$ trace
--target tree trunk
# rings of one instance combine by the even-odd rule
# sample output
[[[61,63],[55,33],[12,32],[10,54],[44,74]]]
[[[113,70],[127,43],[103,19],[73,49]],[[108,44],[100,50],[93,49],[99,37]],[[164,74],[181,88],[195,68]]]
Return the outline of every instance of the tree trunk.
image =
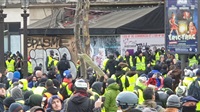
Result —
[[[82,48],[80,33],[80,22],[82,7],[82,1],[80,0],[78,0],[76,7],[75,19],[75,23],[74,34],[76,41],[77,55],[77,57],[79,53],[80,54],[84,53],[83,49]],[[87,77],[86,72],[86,68],[84,60],[80,57],[79,58],[79,59],[81,63],[80,69],[81,77],[82,75],[85,79]]]
[[[89,15],[90,5],[90,1],[88,0],[82,0],[84,1],[83,6],[83,24],[82,31],[84,42],[85,49],[85,53],[89,56],[90,56],[90,42],[89,27]]]

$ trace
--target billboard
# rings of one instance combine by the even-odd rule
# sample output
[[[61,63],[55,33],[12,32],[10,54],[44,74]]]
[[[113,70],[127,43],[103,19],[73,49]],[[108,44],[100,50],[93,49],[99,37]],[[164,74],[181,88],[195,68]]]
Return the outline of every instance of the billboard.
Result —
[[[198,44],[198,38],[199,34],[198,29],[198,5],[198,0],[166,0],[165,9],[165,36],[166,42],[165,40],[166,46],[166,50],[172,53],[185,54],[193,54],[199,51]]]
[[[163,43],[165,42],[164,39],[165,35],[163,34],[129,34],[125,35],[120,35],[120,41],[121,51],[121,55],[125,56],[125,51],[129,51],[129,52],[131,55],[134,54],[135,51],[137,51],[137,47],[140,46],[144,47],[142,48],[144,49],[147,45],[151,47],[152,49],[155,45],[158,48],[164,47],[165,44]]]

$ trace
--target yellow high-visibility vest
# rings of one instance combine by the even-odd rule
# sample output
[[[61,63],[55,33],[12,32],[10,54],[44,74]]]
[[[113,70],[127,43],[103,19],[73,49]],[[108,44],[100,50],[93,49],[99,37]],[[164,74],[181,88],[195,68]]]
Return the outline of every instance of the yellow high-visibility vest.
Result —
[[[43,92],[47,89],[44,87],[37,86],[39,87],[36,87],[33,91],[34,94],[43,95]]]
[[[12,59],[9,63],[8,59],[6,62],[6,64],[8,72],[14,72],[15,70],[15,64],[14,66],[15,60]]]
[[[57,60],[52,60],[55,62],[53,63],[56,68],[59,61]]]
[[[189,59],[191,58],[188,58],[189,62],[189,65],[190,67],[194,65],[194,64],[198,64],[198,62],[195,56],[192,57],[194,58]]]
[[[138,74],[135,74],[135,75],[131,77],[127,76],[129,83],[129,87],[127,89],[128,91],[133,92],[135,87],[136,81],[138,77]]]
[[[102,69],[103,70],[105,70],[106,65],[109,59],[107,58],[103,60]]]
[[[32,74],[33,72],[33,70],[32,63],[28,61],[27,63],[28,65],[28,73]]]
[[[136,57],[136,70],[142,70],[142,71],[146,70],[145,59],[144,55],[143,57],[142,55],[142,59],[141,61],[139,57]]]
[[[155,60],[157,61],[160,60],[160,55],[158,51],[155,56]]]
[[[131,69],[133,66],[133,57],[131,56],[130,55],[129,60],[126,61],[129,61]],[[126,60],[126,58],[124,57],[125,62]]]
[[[138,104],[143,104],[144,100],[143,95],[143,91],[140,89],[136,89],[138,90],[134,90],[134,93],[136,93],[138,97]]]
[[[51,56],[48,56],[48,66],[49,68],[51,64],[53,60],[53,58]]]

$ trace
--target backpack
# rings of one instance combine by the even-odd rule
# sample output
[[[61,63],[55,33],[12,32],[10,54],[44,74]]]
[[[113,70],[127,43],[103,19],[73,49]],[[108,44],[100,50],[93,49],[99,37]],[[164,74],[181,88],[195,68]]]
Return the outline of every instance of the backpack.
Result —
[[[63,99],[65,99],[69,98],[68,92],[66,88],[68,87],[68,84],[64,85],[62,85],[62,86],[59,91],[59,92],[63,97]]]
[[[200,100],[200,87],[197,79],[196,81],[195,79],[194,83],[193,81],[188,90],[188,95],[193,97],[198,100]]]

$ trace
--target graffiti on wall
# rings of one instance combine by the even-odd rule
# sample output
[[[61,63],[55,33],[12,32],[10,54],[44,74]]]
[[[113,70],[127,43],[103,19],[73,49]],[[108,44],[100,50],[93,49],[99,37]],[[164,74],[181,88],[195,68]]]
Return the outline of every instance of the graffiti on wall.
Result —
[[[106,37],[98,36],[94,36],[96,37],[91,37],[91,45],[94,50],[94,55],[97,55],[99,50],[99,48],[104,48],[105,50],[106,55],[114,53],[116,51],[120,51],[120,37],[118,36],[104,36]]]
[[[90,57],[92,57],[94,61],[97,66],[102,67],[103,60],[110,54],[112,54],[116,51],[120,51],[120,38],[116,36],[108,36],[104,37],[100,36],[94,36],[96,37],[91,37],[91,48],[93,52],[92,51],[92,56]]]
[[[43,71],[46,72],[46,59],[50,54],[50,50],[53,50],[54,52],[54,56],[56,56],[55,58],[59,60],[62,58],[63,54],[67,54],[67,59],[69,60],[71,68],[69,69],[72,71],[73,77],[74,79],[76,76],[76,65],[74,63],[75,57],[75,46],[73,45],[74,41],[73,39],[62,38],[56,37],[57,38],[51,37],[45,38],[39,37],[41,38],[34,37],[30,37],[32,38],[28,38],[28,45],[29,55],[31,59],[31,61],[33,65],[33,67],[37,66],[41,66]]]

